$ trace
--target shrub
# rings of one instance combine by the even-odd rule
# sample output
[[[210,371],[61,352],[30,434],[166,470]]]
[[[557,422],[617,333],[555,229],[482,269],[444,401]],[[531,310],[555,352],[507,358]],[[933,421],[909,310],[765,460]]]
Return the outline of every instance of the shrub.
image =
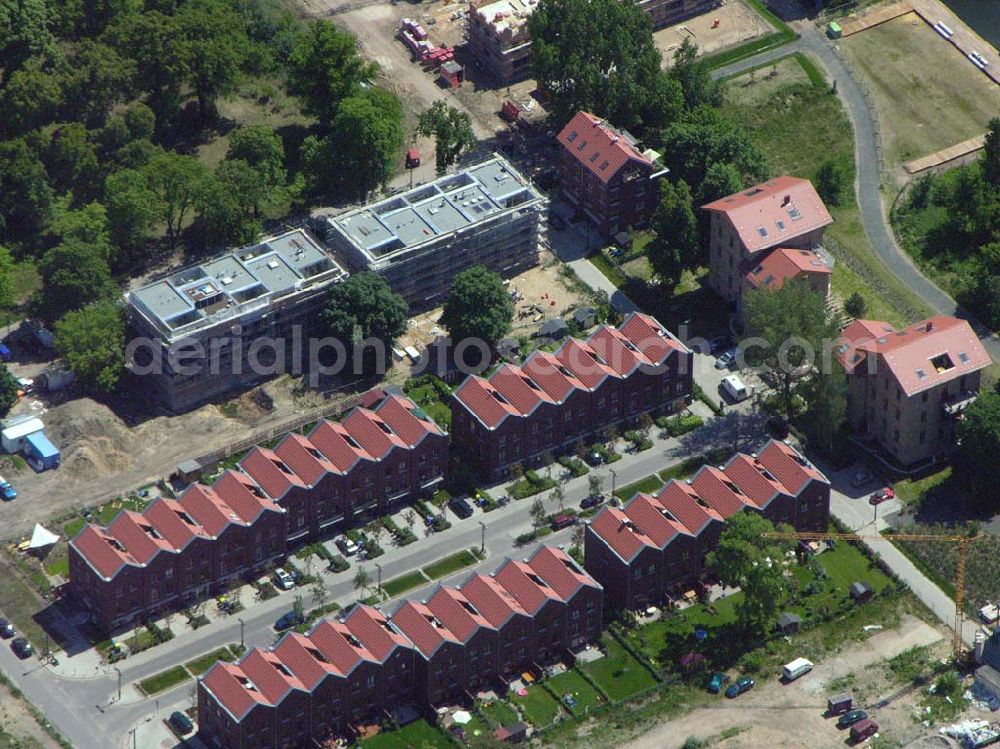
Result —
[[[520,535],[515,538],[515,545],[519,546],[527,544],[533,542],[537,537],[537,532],[529,532]]]
[[[667,418],[661,417],[655,421],[657,426],[664,430],[669,437],[677,437],[685,434],[703,426],[704,422],[701,416],[693,415],[684,415]]]
[[[541,483],[541,479],[536,471],[532,469],[530,469],[525,472],[525,477],[528,482],[532,484],[537,484]]]

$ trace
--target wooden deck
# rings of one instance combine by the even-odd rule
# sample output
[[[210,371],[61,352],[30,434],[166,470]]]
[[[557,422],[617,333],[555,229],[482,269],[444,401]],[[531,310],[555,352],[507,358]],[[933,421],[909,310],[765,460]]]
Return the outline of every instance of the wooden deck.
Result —
[[[847,37],[911,12],[913,8],[909,2],[905,0],[901,2],[882,6],[871,12],[856,16],[848,16],[845,20],[840,22],[842,30],[842,37]]]
[[[983,148],[985,141],[985,133],[983,134],[928,155],[904,164],[905,170],[910,174],[917,174],[924,171],[947,163],[975,152]]]

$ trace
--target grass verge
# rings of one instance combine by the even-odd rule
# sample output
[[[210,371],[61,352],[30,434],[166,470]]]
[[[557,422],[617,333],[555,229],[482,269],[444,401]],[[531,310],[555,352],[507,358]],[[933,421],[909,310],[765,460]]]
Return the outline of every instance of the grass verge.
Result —
[[[469,550],[462,550],[423,568],[422,571],[425,576],[432,580],[444,577],[459,571],[464,568],[475,564],[479,561],[475,555]]]
[[[143,693],[149,696],[159,693],[176,686],[188,680],[190,675],[183,665],[179,665],[138,682],[138,686]]]
[[[419,569],[411,572],[395,578],[383,584],[382,588],[386,595],[390,597],[395,597],[400,595],[429,581]]]
[[[218,649],[198,658],[192,660],[185,664],[185,668],[189,671],[192,676],[197,677],[209,670],[217,661],[232,662],[236,659],[230,648],[223,647]]]

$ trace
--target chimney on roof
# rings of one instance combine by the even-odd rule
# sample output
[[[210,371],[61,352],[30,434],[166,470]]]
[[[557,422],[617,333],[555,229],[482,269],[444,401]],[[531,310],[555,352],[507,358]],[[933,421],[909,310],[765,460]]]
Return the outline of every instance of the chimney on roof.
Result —
[[[782,203],[782,207],[789,205],[791,202],[791,196],[786,194],[783,199]]]

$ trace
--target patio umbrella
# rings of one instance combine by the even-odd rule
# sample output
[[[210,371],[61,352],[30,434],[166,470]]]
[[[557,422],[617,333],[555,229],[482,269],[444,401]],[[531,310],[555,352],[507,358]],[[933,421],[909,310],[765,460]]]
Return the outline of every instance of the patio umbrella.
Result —
[[[460,725],[464,725],[468,723],[472,720],[472,715],[467,711],[462,710],[454,712],[453,719],[455,723]]]

